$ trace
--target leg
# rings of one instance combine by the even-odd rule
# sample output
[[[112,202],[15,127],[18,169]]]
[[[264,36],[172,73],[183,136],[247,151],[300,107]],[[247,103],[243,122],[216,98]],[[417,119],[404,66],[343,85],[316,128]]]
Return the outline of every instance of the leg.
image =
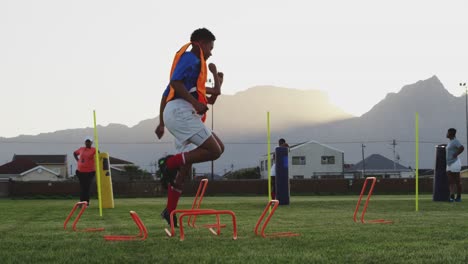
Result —
[[[171,193],[168,196],[167,209],[169,214],[174,210],[178,207],[177,206],[178,202],[183,190],[183,186],[186,178],[190,176],[192,167],[190,166],[192,165],[184,165],[180,167],[175,180],[174,185],[169,187],[170,191],[167,192]]]
[[[167,163],[166,165],[168,169],[178,169],[181,165],[198,163],[218,159],[223,150],[218,143],[219,138],[215,138],[212,133],[201,120],[200,116],[193,112],[193,107],[183,100],[175,100],[167,104],[164,113],[164,121],[167,128],[174,136],[178,142],[191,143],[197,146],[197,149],[184,153],[179,153],[167,159]]]
[[[220,157],[222,153],[222,149],[218,143],[214,136],[210,136],[205,142],[195,149],[191,151],[184,154],[185,158],[185,164],[191,164],[198,163],[215,160],[219,158]]]
[[[213,135],[206,135],[205,131],[201,131],[188,140],[189,142],[194,144],[198,146],[197,148],[188,152],[183,153],[179,153],[171,157],[167,158],[167,161],[160,160],[160,168],[166,166],[170,170],[179,169],[183,164],[189,165],[218,159],[221,155],[223,150]],[[204,139],[203,141],[203,136],[208,136]],[[162,164],[161,161],[164,163],[166,164]],[[202,134],[200,137],[200,133]]]
[[[449,184],[450,197],[450,201],[454,201],[452,200],[456,198],[454,196],[456,189],[456,185],[455,176],[453,172],[451,171],[447,171],[448,180]]]
[[[456,191],[457,195],[456,197],[456,201],[461,201],[462,186],[461,181],[461,177],[459,172],[457,172],[455,177],[456,181]]]
[[[192,169],[190,165],[184,165],[179,168],[176,174],[173,181],[168,185],[167,190],[167,202],[166,207],[161,214],[162,218],[166,220],[170,226],[170,215],[177,207],[179,199],[182,193],[184,183],[186,178],[189,178],[191,174],[191,169]],[[191,150],[197,146],[192,145],[187,142],[181,142],[176,139],[175,143],[176,150],[179,152],[183,152]],[[177,227],[177,217],[178,216],[174,215],[174,223]]]
[[[221,149],[221,154],[224,153],[225,147],[223,143],[219,138],[213,131],[212,133],[213,137],[214,137]]]
[[[224,151],[224,145],[217,135],[213,133],[213,134],[206,139],[200,146],[195,149],[188,152],[183,152],[175,156],[171,157],[173,163],[170,166],[170,162],[168,158],[167,164],[167,168],[171,167],[174,168],[174,164],[180,166],[173,186],[181,191],[185,178],[190,177],[192,170],[191,164],[214,160],[220,157],[220,156]],[[191,143],[196,144],[199,139],[203,137],[203,135],[198,134],[191,138],[192,139]],[[180,163],[186,164],[181,166]],[[169,191],[168,196],[169,198]]]
[[[91,185],[93,181],[94,175],[95,177],[95,172],[88,172],[90,173],[85,173],[83,178],[85,178],[84,183],[84,201],[87,201],[89,207],[90,194],[90,191]]]
[[[174,183],[174,187],[181,190],[183,189],[183,186],[186,179],[190,178],[191,174],[192,166],[190,165],[184,165],[180,167]]]
[[[85,184],[85,180],[83,174],[77,170],[76,171],[76,176],[77,176],[79,180],[80,190],[80,202],[85,201],[85,188],[86,190]]]
[[[271,185],[272,183],[271,189],[272,193],[271,194],[272,199],[275,200],[276,198],[276,177],[271,177]]]
[[[185,179],[190,176],[191,172],[191,165],[184,165],[180,167],[173,185],[168,185],[168,195],[166,207],[161,214],[162,218],[164,218],[170,226],[170,215],[177,207],[180,196],[181,196]],[[174,223],[177,227],[177,217],[174,213]]]

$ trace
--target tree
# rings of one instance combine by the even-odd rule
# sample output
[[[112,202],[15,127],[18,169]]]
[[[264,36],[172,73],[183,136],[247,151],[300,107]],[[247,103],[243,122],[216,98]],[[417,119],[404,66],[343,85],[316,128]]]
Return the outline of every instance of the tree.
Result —
[[[150,173],[147,171],[142,169],[135,165],[124,166],[125,173],[128,177],[130,181],[147,180],[152,180],[152,178],[151,173]]]
[[[229,179],[259,179],[261,178],[260,171],[259,167],[255,167],[251,168],[248,168],[240,169],[236,171],[231,171],[224,175],[224,178]]]

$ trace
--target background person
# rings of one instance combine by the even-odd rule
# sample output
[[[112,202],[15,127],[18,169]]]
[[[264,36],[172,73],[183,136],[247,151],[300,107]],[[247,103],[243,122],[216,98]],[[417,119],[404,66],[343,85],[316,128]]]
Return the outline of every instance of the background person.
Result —
[[[462,189],[460,176],[461,166],[461,162],[458,157],[464,150],[463,146],[456,137],[456,130],[457,129],[453,128],[448,129],[446,137],[449,139],[449,143],[446,146],[446,152],[447,174],[449,183],[450,195],[450,202],[456,201],[457,202],[461,202],[461,195]],[[455,199],[455,191],[457,195]]]
[[[271,175],[271,182],[272,186],[271,190],[272,190],[271,196],[273,200],[276,199],[276,156],[274,152],[273,154],[272,160]],[[278,146],[281,147],[287,147],[289,153],[289,146],[284,138],[280,138],[278,142]]]
[[[94,147],[92,147],[92,143],[93,143],[92,139],[89,137],[85,139],[85,146],[78,149],[73,153],[74,157],[77,162],[77,167],[76,174],[79,180],[80,184],[80,202],[86,201],[89,207],[90,192],[91,184],[95,176],[95,159],[96,151]]]

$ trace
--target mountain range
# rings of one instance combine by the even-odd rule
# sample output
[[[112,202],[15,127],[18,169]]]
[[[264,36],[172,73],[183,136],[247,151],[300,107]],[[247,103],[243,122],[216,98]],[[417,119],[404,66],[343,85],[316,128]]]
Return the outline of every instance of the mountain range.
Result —
[[[300,90],[269,86],[257,86],[233,95],[224,95],[219,98],[215,106],[210,109],[207,120],[207,126],[211,127],[214,119],[214,130],[227,146],[222,157],[215,162],[215,172],[221,174],[227,170],[256,166],[260,156],[267,152],[266,125],[266,112],[270,112],[272,149],[279,138],[285,138],[291,145],[312,140],[318,141],[344,151],[345,163],[357,163],[362,159],[363,149],[366,157],[372,154],[380,154],[398,162],[402,165],[414,167],[415,155],[415,113],[419,112],[420,168],[433,168],[435,158],[435,144],[446,143],[445,134],[448,127],[456,127],[459,131],[457,137],[466,145],[465,98],[451,95],[436,76],[432,77],[403,87],[396,93],[390,93],[366,113],[359,117],[353,117],[338,107],[331,104],[326,93],[315,90]],[[154,163],[159,157],[174,152],[173,139],[167,130],[163,140],[157,140],[154,133],[158,117],[145,120],[132,127],[119,124],[110,124],[106,126],[98,126],[100,149],[109,152],[112,156],[134,162],[141,167],[154,172]],[[23,135],[12,138],[0,138],[0,162],[4,163],[10,160],[14,154],[68,154],[70,159],[74,150],[81,146],[85,136],[94,134],[92,128],[64,130],[36,135]],[[211,166],[208,162],[196,166],[198,172],[208,172]],[[363,96],[348,99],[359,103]],[[462,163],[465,164],[466,154],[462,154]]]

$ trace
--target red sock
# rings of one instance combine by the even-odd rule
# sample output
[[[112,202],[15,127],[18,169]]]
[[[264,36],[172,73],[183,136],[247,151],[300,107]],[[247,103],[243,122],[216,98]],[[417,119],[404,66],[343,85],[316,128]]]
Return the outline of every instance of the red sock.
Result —
[[[168,191],[168,195],[167,206],[166,206],[168,213],[170,213],[176,209],[178,202],[182,192],[179,190],[171,186],[169,186]]]
[[[271,192],[272,201],[273,199],[274,201],[276,197],[275,192]]]
[[[167,159],[166,164],[167,164],[167,168],[172,169],[176,169],[185,164],[185,162],[184,153],[179,153]]]

